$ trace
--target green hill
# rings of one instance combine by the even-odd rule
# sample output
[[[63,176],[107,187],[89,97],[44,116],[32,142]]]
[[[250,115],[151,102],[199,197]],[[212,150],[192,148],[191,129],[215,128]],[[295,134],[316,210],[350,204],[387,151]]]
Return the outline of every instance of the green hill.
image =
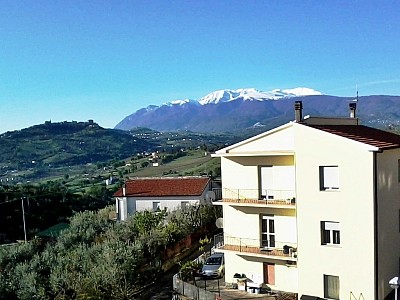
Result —
[[[39,170],[43,168],[71,167],[84,164],[123,159],[141,152],[155,148],[157,145],[154,141],[150,141],[133,136],[128,132],[111,129],[105,129],[101,127],[96,123],[90,121],[88,122],[70,122],[54,123],[48,122],[17,131],[7,132],[0,136],[0,178],[6,176],[11,173],[24,170]]]
[[[59,181],[83,188],[89,184],[99,183],[112,176],[120,179],[131,176],[145,176],[218,174],[219,161],[203,154],[211,153],[227,145],[240,141],[244,137],[232,134],[204,134],[187,131],[169,132],[160,132],[145,128],[137,128],[128,132],[114,129],[105,129],[92,121],[87,122],[66,122],[56,123],[48,122],[17,131],[7,132],[0,135],[0,184],[33,183],[51,180]],[[160,164],[156,168],[150,162],[152,155],[156,155]],[[252,134],[251,130],[245,134]]]

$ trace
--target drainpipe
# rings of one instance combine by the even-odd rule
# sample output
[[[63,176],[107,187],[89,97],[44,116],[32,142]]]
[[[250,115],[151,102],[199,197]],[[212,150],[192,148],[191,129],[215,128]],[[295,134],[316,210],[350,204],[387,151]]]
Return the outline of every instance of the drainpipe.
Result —
[[[374,266],[375,288],[375,299],[378,299],[378,283],[379,285],[378,278],[378,201],[378,197],[377,192],[378,194],[378,190],[377,183],[378,185],[377,172],[377,152],[373,152],[373,194],[374,218],[374,251],[375,255],[374,259],[375,263]]]
[[[302,105],[302,101],[295,101],[295,107],[294,105],[295,111],[295,122],[299,123],[300,122],[301,122],[303,118],[302,115],[302,111],[303,107]]]

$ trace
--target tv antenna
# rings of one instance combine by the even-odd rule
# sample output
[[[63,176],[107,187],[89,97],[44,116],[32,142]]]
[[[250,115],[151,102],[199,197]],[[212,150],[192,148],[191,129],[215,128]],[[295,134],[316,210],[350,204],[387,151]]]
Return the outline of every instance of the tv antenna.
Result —
[[[358,87],[358,85],[356,85],[356,97],[355,101],[358,102],[359,98]]]

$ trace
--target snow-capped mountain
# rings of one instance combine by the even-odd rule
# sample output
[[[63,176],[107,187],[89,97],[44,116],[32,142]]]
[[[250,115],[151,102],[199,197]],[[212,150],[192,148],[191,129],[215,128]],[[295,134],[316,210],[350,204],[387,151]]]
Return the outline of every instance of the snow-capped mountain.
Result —
[[[322,93],[313,89],[308,88],[304,87],[297,87],[299,88],[289,89],[284,89],[283,92],[289,95],[296,96],[303,96],[318,95],[322,95]]]
[[[265,101],[266,100],[278,100],[283,98],[313,95],[322,95],[322,93],[310,88],[299,87],[292,89],[275,89],[271,91],[264,92],[253,88],[248,88],[233,90],[228,89],[224,90],[219,90],[212,92],[201,98],[198,101],[190,99],[179,100],[175,100],[162,104],[167,106],[178,105],[183,105],[188,103],[205,105],[208,104],[216,104],[224,102],[233,101],[238,99],[245,100]]]
[[[177,105],[182,105],[190,103],[193,104],[199,104],[198,101],[190,99],[186,99],[182,100],[175,100],[165,103],[164,105],[170,106]]]
[[[253,88],[242,89],[232,90],[221,90],[213,92],[203,97],[198,102],[203,105],[212,103],[216,104],[222,102],[233,101],[237,99],[250,100],[262,101],[267,100],[278,100],[283,98],[292,97],[314,95],[322,95],[322,93],[318,91],[308,88],[299,87],[299,88],[280,90],[282,89],[275,89],[271,91],[265,92],[257,90]]]
[[[222,120],[228,115],[236,119],[239,112],[248,116],[259,113],[259,109],[254,113],[252,103],[262,103],[268,106],[270,102],[281,102],[277,100],[291,99],[297,97],[303,97],[309,95],[321,95],[320,92],[310,88],[299,87],[292,89],[276,89],[266,92],[258,90],[254,88],[246,88],[233,90],[229,89],[214,91],[197,100],[190,99],[174,100],[167,102],[159,106],[151,105],[141,109],[123,119],[115,128],[119,129],[128,130],[135,127],[147,127],[159,130],[174,130],[185,129],[197,131],[214,130],[212,122],[210,124],[210,119],[218,118],[221,126],[221,130],[226,130],[226,125],[222,125]],[[252,122],[250,126],[254,124],[265,124],[265,120],[258,118],[249,118]],[[222,105],[226,105],[222,109],[230,111],[223,116],[217,116],[221,113]],[[271,114],[263,114],[263,118]],[[235,126],[243,126],[238,123]],[[236,112],[237,108],[240,111]]]
[[[215,91],[197,100],[188,99],[171,101],[159,106],[152,105],[141,109],[129,115],[116,125],[115,129],[129,130],[136,127],[147,127],[155,130],[164,131],[189,130],[199,132],[222,132],[239,130],[254,127],[268,129],[285,123],[294,119],[294,102],[299,99],[303,101],[304,115],[323,116],[338,116],[345,117],[349,115],[348,103],[355,97],[339,97],[324,95],[320,92],[310,88],[301,87],[290,89],[276,89],[266,92],[251,88],[231,90],[221,90]],[[369,122],[380,122],[384,118],[380,111],[385,111],[384,116],[391,114],[390,120],[398,120],[400,116],[400,96],[394,96],[369,96],[359,100],[362,105],[357,109],[358,115]],[[398,112],[393,110],[398,107]],[[375,109],[379,106],[379,110]]]

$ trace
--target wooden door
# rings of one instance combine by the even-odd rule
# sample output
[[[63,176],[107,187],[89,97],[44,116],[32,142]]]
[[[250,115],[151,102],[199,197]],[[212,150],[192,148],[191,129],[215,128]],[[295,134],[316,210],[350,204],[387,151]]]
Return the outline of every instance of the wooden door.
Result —
[[[264,283],[272,285],[275,285],[275,264],[271,263],[265,263],[264,261],[263,265],[264,281]]]

